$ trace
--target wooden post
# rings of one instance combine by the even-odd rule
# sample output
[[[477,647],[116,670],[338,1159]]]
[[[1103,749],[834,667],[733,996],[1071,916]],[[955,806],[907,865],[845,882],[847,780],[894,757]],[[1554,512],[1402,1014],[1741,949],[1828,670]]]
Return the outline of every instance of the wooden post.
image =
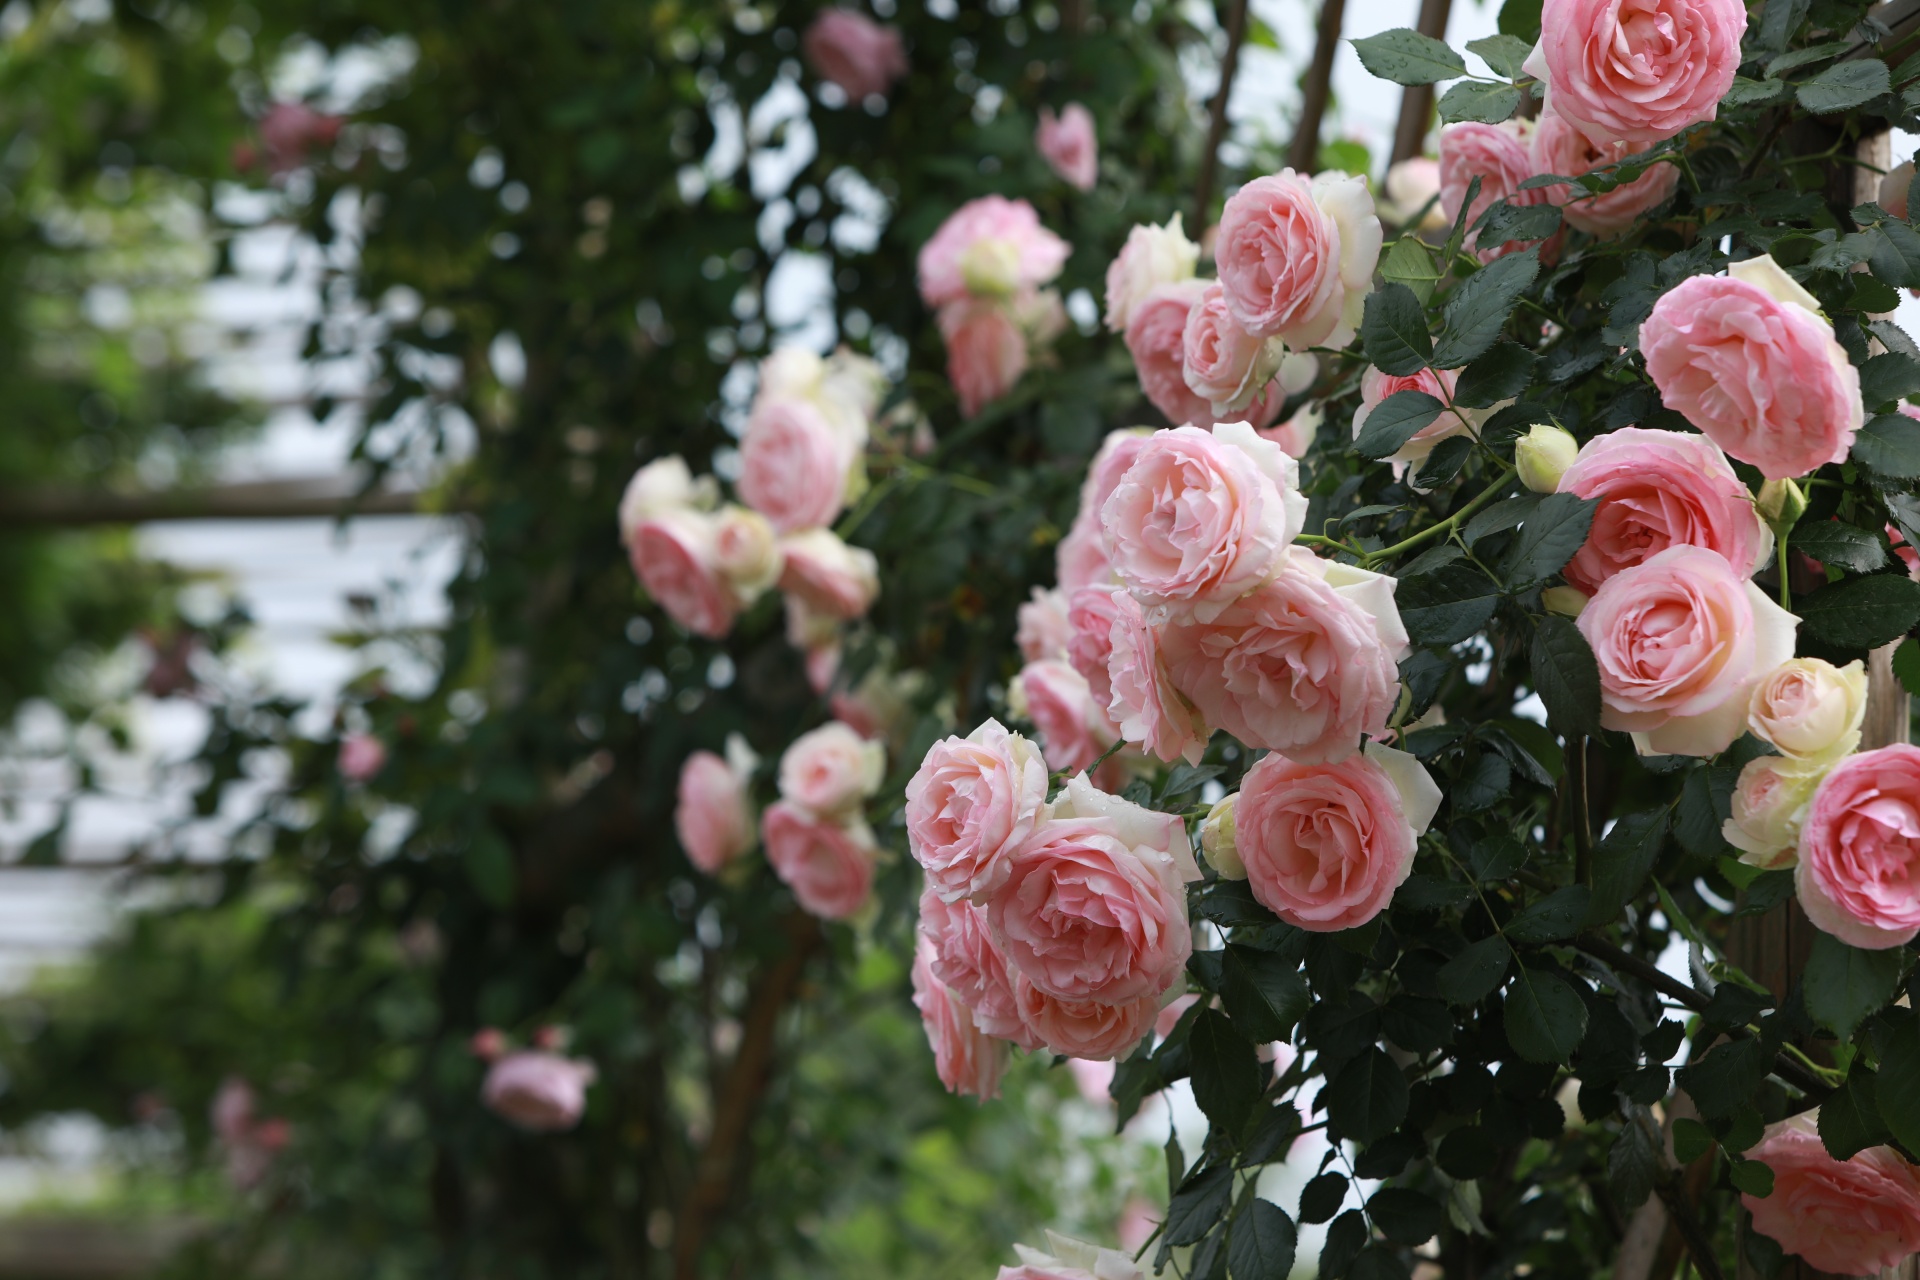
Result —
[[[1297,127],[1288,152],[1288,165],[1299,173],[1307,174],[1317,170],[1320,137],[1325,110],[1330,98],[1332,72],[1342,28],[1345,0],[1322,0],[1314,52],[1307,71],[1302,80],[1302,105]]]
[[[1390,164],[1420,156],[1433,113],[1434,93],[1431,85],[1407,87],[1404,92]],[[1422,34],[1444,40],[1450,14],[1451,0],[1422,0],[1417,29]]]

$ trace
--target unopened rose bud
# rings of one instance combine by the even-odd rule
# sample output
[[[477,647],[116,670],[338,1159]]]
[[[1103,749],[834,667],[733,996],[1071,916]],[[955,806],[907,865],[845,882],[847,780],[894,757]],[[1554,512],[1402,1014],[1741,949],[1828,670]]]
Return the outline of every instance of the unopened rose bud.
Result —
[[[975,241],[961,254],[960,267],[964,283],[970,293],[983,297],[1005,297],[1013,294],[1021,284],[1019,245],[1011,240],[997,237],[987,237]]]
[[[1802,491],[1793,479],[1777,479],[1764,482],[1756,500],[1756,506],[1762,518],[1774,531],[1777,537],[1784,538],[1807,508],[1807,501]]]
[[[506,1052],[507,1044],[504,1034],[497,1028],[487,1027],[476,1031],[469,1041],[469,1048],[473,1055],[483,1061],[491,1062]]]
[[[1547,588],[1542,593],[1542,604],[1548,612],[1571,618],[1577,618],[1589,602],[1589,597],[1572,586],[1556,586]]]
[[[1580,448],[1571,434],[1559,427],[1547,424],[1535,424],[1515,444],[1515,460],[1519,478],[1529,490],[1539,493],[1556,493],[1562,476],[1573,465]]]
[[[1213,805],[1201,826],[1201,848],[1208,862],[1223,879],[1246,880],[1248,873],[1238,853],[1235,841],[1234,812],[1238,797],[1236,793],[1227,796]]]

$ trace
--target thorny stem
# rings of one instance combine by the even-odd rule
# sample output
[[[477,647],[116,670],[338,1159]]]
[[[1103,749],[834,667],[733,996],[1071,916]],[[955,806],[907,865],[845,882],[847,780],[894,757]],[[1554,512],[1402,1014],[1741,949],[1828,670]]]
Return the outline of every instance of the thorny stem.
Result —
[[[1367,554],[1362,558],[1364,568],[1393,558],[1439,534],[1455,529],[1500,495],[1505,486],[1505,481],[1513,475],[1515,470],[1512,466],[1503,464],[1500,475],[1469,503],[1451,516],[1391,546]]]
[[[1792,605],[1788,566],[1788,541],[1783,533],[1777,536],[1777,565],[1779,581],[1778,588],[1781,607],[1790,613],[1792,609]]]

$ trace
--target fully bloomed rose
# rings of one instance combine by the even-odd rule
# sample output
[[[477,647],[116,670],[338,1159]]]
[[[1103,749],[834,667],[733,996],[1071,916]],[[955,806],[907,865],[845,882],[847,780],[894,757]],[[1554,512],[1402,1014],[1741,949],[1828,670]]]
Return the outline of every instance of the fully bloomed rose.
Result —
[[[1450,225],[1459,218],[1463,206],[1467,209],[1466,225],[1470,229],[1497,200],[1522,207],[1550,202],[1549,188],[1521,189],[1520,184],[1535,174],[1525,124],[1511,121],[1499,125],[1465,122],[1448,125],[1440,133],[1439,159],[1441,207]],[[1477,231],[1466,241],[1483,263],[1540,242],[1507,242],[1480,246]],[[1542,246],[1542,258],[1550,260],[1559,241],[1558,233]],[[1481,179],[1481,188],[1469,207],[1465,198],[1475,176]]]
[[[1451,404],[1459,371],[1424,369],[1413,375],[1399,376],[1385,374],[1370,365],[1363,373],[1361,383],[1361,404],[1353,419],[1353,439],[1358,439],[1373,411],[1389,397],[1403,391],[1418,391],[1432,396],[1444,405]],[[1477,436],[1483,414],[1479,411],[1456,408],[1444,408],[1434,421],[1419,430],[1397,451],[1385,459],[1391,464],[1396,477],[1403,476],[1410,467],[1416,470],[1439,442],[1460,435]]]
[[[1602,723],[1606,728],[1631,732],[1642,752],[1705,756],[1722,751],[1744,732],[1750,694],[1758,680],[1793,655],[1797,621],[1712,550],[1676,545],[1606,580],[1575,622],[1595,653],[1602,691]]]
[[[848,545],[829,529],[811,529],[779,540],[783,561],[779,584],[782,590],[798,598],[809,611],[829,618],[852,619],[866,614],[880,590],[876,557],[868,550]]]
[[[1748,725],[1755,734],[1773,745],[1786,755],[1803,759],[1831,761],[1852,752],[1858,745],[1865,713],[1868,684],[1864,664],[1857,659],[1840,669],[1818,658],[1796,658],[1771,671],[1755,687],[1749,705]]]
[[[1542,38],[1524,68],[1547,86],[1546,109],[1560,114],[1597,142],[1623,141],[1649,144],[1669,138],[1696,123],[1716,119],[1718,102],[1732,87],[1747,21],[1745,0],[1546,0],[1541,13]]]
[[[1591,595],[1610,577],[1674,545],[1698,546],[1718,552],[1740,573],[1749,575],[1767,563],[1774,549],[1773,535],[1757,513],[1751,493],[1733,470],[1720,448],[1705,438],[1687,433],[1625,427],[1589,440],[1560,479],[1560,491],[1597,501],[1588,539],[1562,571],[1568,583]]]
[[[482,1086],[482,1100],[487,1107],[519,1128],[532,1132],[560,1132],[576,1126],[585,1110],[585,1090],[598,1076],[594,1064],[543,1051],[517,1051],[499,1058],[490,1066]]]
[[[1057,116],[1047,106],[1041,109],[1035,137],[1036,149],[1052,170],[1065,182],[1083,192],[1092,190],[1097,180],[1099,159],[1095,122],[1091,113],[1082,103],[1069,103]]]
[[[1105,325],[1110,332],[1125,333],[1129,329],[1135,308],[1158,287],[1190,280],[1194,275],[1200,249],[1185,237],[1181,214],[1175,213],[1164,226],[1134,225],[1119,253],[1108,267],[1105,280]]]
[[[797,400],[777,400],[761,404],[752,415],[741,444],[740,497],[783,534],[828,525],[845,505],[849,478],[858,456],[856,442],[833,424],[811,403]]]
[[[989,718],[964,739],[952,736],[933,745],[905,789],[905,819],[910,849],[927,874],[929,887],[948,901],[987,895],[1007,879],[1010,856],[1045,816],[1048,776],[1039,751],[1028,740]]]
[[[1677,165],[1657,161],[1637,178],[1600,195],[1576,195],[1573,188],[1562,185],[1542,188],[1549,202],[1561,206],[1566,223],[1601,238],[1616,236],[1630,229],[1649,211],[1666,201],[1676,189],[1679,173]],[[1596,144],[1576,126],[1554,111],[1545,111],[1538,120],[1531,144],[1533,165],[1537,173],[1579,177],[1597,169],[1623,161],[1647,148],[1623,142]]]
[[[1054,1053],[1074,1058],[1098,1061],[1123,1059],[1152,1032],[1158,1012],[1158,1000],[1150,995],[1122,1004],[1064,1000],[1048,995],[1017,970],[1013,973],[1014,1004],[1029,1038]]]
[[[886,766],[883,744],[866,738],[847,725],[835,720],[796,737],[779,760],[778,787],[782,799],[821,819],[840,818],[857,809],[862,801],[877,791]]]
[[[761,838],[770,864],[804,910],[821,919],[840,920],[853,916],[865,905],[871,893],[877,849],[871,832],[859,821],[844,823],[817,819],[790,802],[780,801],[768,807],[761,819]]]
[[[727,758],[707,750],[694,751],[684,762],[678,783],[674,820],[677,836],[690,861],[705,874],[715,875],[754,845],[754,827],[746,788],[754,760],[737,735],[729,740]]]
[[[1224,730],[1248,745],[1283,752],[1302,764],[1339,761],[1359,751],[1363,738],[1384,732],[1399,697],[1398,663],[1410,644],[1393,598],[1395,580],[1385,575],[1320,559],[1303,548],[1291,548],[1281,573],[1207,622],[1168,625],[1159,636],[1172,682],[1211,727]]]
[[[1097,704],[1106,706],[1112,702],[1113,690],[1109,667],[1113,646],[1113,629],[1115,622],[1130,606],[1136,614],[1139,606],[1119,588],[1092,586],[1078,589],[1068,597],[1066,659],[1088,682],[1090,693]]]
[[[1284,549],[1302,529],[1307,501],[1298,491],[1298,464],[1245,423],[1220,423],[1210,432],[1193,427],[1176,428],[1151,435],[1100,511],[1115,574],[1137,596],[1154,622],[1176,613],[1206,620],[1276,573]]]
[[[1056,659],[1026,664],[1016,676],[1008,698],[1014,714],[1031,720],[1040,736],[1045,761],[1051,770],[1073,772],[1088,768],[1122,735],[1109,718],[1106,709],[1095,702],[1085,678],[1065,661]]]
[[[1382,245],[1382,232],[1365,178],[1331,171],[1309,178],[1287,169],[1246,183],[1225,203],[1217,233],[1215,256],[1228,310],[1237,325],[1258,338],[1273,338],[1296,352],[1318,345],[1345,346],[1357,328]]]
[[[1124,591],[1114,591],[1111,602],[1116,613],[1109,630],[1107,681],[1110,694],[1106,712],[1117,724],[1120,735],[1165,762],[1182,757],[1197,765],[1212,733],[1191,701],[1181,692],[1170,675],[1163,646],[1164,630],[1149,622],[1137,601]]]
[[[1733,265],[1727,277],[1693,276],[1662,295],[1641,327],[1640,344],[1649,372],[1667,407],[1678,411],[1733,458],[1753,464],[1768,479],[1796,478],[1846,458],[1864,417],[1858,373],[1834,337],[1831,325],[1815,312],[1816,303],[1766,258]]]
[[[1010,268],[1003,283],[1006,294],[1035,290],[1057,276],[1072,248],[1066,242],[1041,226],[1037,212],[1030,203],[991,194],[968,202],[953,213],[921,249],[917,261],[918,284],[924,303],[933,309],[974,295],[967,282],[966,262],[969,254],[1003,255]]]
[[[1119,582],[1112,571],[1100,514],[1104,504],[1153,432],[1146,428],[1124,428],[1109,432],[1096,452],[1083,483],[1073,524],[1056,552],[1056,579],[1060,589],[1070,594],[1082,586],[1115,585]]]
[[[1303,765],[1276,753],[1265,756],[1245,775],[1233,813],[1233,843],[1254,896],[1284,921],[1312,932],[1333,932],[1363,925],[1385,908],[1410,871],[1418,838],[1436,813],[1442,793],[1413,756],[1372,743],[1364,753],[1335,764]]]
[[[1129,1252],[1116,1252],[1049,1232],[1047,1251],[1016,1244],[1013,1249],[1021,1262],[1021,1266],[1001,1268],[995,1280],[1147,1280],[1148,1270],[1133,1260]]]
[[[689,631],[705,638],[718,638],[730,631],[741,605],[722,572],[717,541],[717,522],[711,513],[688,509],[665,511],[640,523],[628,545],[632,566],[649,593],[666,613]]]
[[[624,491],[618,510],[618,521],[622,542],[629,545],[643,522],[664,512],[683,509],[711,510],[718,501],[718,483],[710,476],[694,477],[683,458],[676,454],[654,460],[637,470]]]
[[[1752,1215],[1754,1228],[1820,1272],[1851,1276],[1877,1275],[1920,1252],[1920,1171],[1889,1146],[1871,1147],[1842,1162],[1829,1155],[1819,1135],[1818,1112],[1811,1110],[1768,1126],[1760,1143],[1745,1154],[1773,1170],[1774,1190],[1765,1199],[1743,1192],[1742,1203]]]
[[[1017,615],[1016,646],[1026,662],[1067,657],[1074,628],[1068,617],[1068,596],[1058,588],[1050,590],[1034,587],[1028,602],[1020,606]]]
[[[1126,345],[1135,365],[1140,388],[1154,406],[1174,425],[1210,422],[1212,415],[1210,399],[1197,393],[1187,384],[1185,338],[1190,313],[1210,287],[1207,281],[1189,278],[1156,285],[1131,304],[1129,321],[1124,331]],[[1233,390],[1238,391],[1238,378],[1234,379]]]
[[[933,945],[932,972],[969,1008],[975,1025],[984,1033],[1013,1042],[1030,1052],[1041,1047],[1020,1017],[1014,998],[1012,971],[991,930],[983,908],[966,900],[944,901],[930,884],[923,892],[919,906],[919,932]]]
[[[1920,933],[1920,748],[1899,744],[1852,755],[1835,766],[1820,783],[1801,828],[1795,884],[1802,907],[1816,926],[1855,947],[1880,951],[1902,945]]]
[[[1070,780],[1048,819],[1040,823],[1010,858],[1010,876],[987,900],[988,919],[1011,966],[1041,992],[1058,1000],[1118,1006],[1161,995],[1179,978],[1192,948],[1183,880],[1199,878],[1183,822],[1178,816],[1158,813],[1101,792],[1082,774]]]
[[[823,9],[802,35],[802,51],[810,67],[822,78],[840,87],[854,103],[872,96],[886,96],[895,81],[905,76],[909,69],[901,36],[897,28],[876,23],[859,13],[839,8]]]
[[[965,299],[943,306],[936,317],[946,346],[949,379],[953,386],[963,415],[970,417],[1010,392],[1030,363],[1027,337],[1008,308],[1003,303],[986,299]]]
[[[1731,798],[1731,816],[1722,824],[1723,839],[1742,851],[1742,861],[1769,869],[1793,866],[1801,828],[1816,788],[1827,769],[1826,762],[1809,762],[1782,756],[1767,755],[1756,758],[1744,765]]]
[[[1396,221],[1404,223],[1421,214],[1421,222],[1415,230],[1425,233],[1443,232],[1450,226],[1437,198],[1440,193],[1440,171],[1436,159],[1422,156],[1397,162],[1389,168],[1384,182],[1389,211]]]
[[[913,1002],[920,1013],[941,1082],[951,1093],[987,1100],[998,1096],[1000,1079],[1007,1057],[1005,1044],[990,1037],[975,1025],[970,1009],[934,974],[934,946],[924,935],[919,939],[912,968]]]
[[[1231,314],[1220,281],[1204,284],[1197,297],[1190,304],[1182,334],[1183,377],[1190,392],[1209,405],[1209,413],[1194,421],[1240,413],[1259,395],[1279,369],[1284,353],[1279,345],[1247,332]]]
[[[1270,427],[1262,427],[1257,417],[1252,421],[1262,436],[1278,444],[1287,455],[1298,460],[1306,456],[1324,420],[1324,408],[1316,402],[1309,402],[1296,411],[1286,422]],[[1275,397],[1275,413],[1279,406],[1279,398]]]

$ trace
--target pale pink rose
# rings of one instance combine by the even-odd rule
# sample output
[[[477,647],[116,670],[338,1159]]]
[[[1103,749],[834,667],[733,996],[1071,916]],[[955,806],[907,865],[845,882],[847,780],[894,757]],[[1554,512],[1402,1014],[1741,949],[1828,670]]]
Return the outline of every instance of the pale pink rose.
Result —
[[[1473,177],[1482,179],[1480,190],[1467,211],[1466,226],[1470,229],[1495,202],[1503,200],[1520,208],[1549,202],[1548,188],[1521,189],[1520,184],[1535,174],[1524,124],[1510,120],[1498,126],[1470,121],[1448,125],[1440,133],[1439,159],[1441,206],[1449,225],[1458,219]],[[1482,262],[1488,262],[1539,243],[1543,260],[1550,261],[1555,255],[1560,237],[1557,233],[1546,242],[1505,242],[1481,247],[1477,233],[1468,235],[1466,243]]]
[[[830,8],[821,11],[802,36],[802,51],[809,65],[817,75],[841,88],[853,102],[888,94],[893,84],[910,70],[899,30],[891,26],[879,24],[859,13],[844,9]]]
[[[1361,383],[1362,400],[1353,420],[1353,439],[1358,439],[1368,419],[1381,402],[1402,391],[1420,391],[1432,396],[1444,405],[1451,404],[1459,371],[1424,369],[1413,375],[1401,376],[1388,375],[1370,365],[1363,373]],[[1478,411],[1444,407],[1434,421],[1414,434],[1400,449],[1386,459],[1392,466],[1396,478],[1403,476],[1410,467],[1416,471],[1439,442],[1459,435],[1477,436],[1483,414]]]
[[[1059,588],[1048,590],[1036,587],[1032,591],[1030,600],[1018,608],[1017,615],[1016,646],[1026,662],[1066,657],[1073,634],[1073,628],[1068,616],[1068,598]]]
[[[670,617],[693,634],[716,640],[732,628],[740,604],[721,570],[717,542],[717,522],[710,513],[689,509],[666,511],[640,524],[628,546],[634,571],[651,596]]]
[[[508,1050],[508,1043],[504,1033],[497,1028],[483,1027],[475,1032],[469,1041],[469,1050],[474,1056],[482,1061],[490,1063],[503,1056]]]
[[[1219,423],[1210,432],[1194,427],[1175,428],[1151,435],[1100,511],[1115,574],[1139,599],[1152,621],[1177,613],[1207,620],[1276,572],[1285,547],[1302,530],[1307,502],[1298,490],[1298,465],[1272,442],[1259,437],[1247,423]]]
[[[845,506],[848,478],[857,458],[856,441],[834,426],[813,404],[798,400],[779,400],[761,404],[753,413],[741,445],[741,473],[737,488],[744,502],[761,513],[783,534],[828,525]]]
[[[920,899],[920,934],[933,944],[932,972],[969,1008],[975,1025],[985,1034],[1010,1041],[1031,1052],[1041,1047],[1022,1021],[1014,1001],[1011,970],[988,924],[984,909],[964,899],[947,903],[930,884]]]
[[[1167,626],[1159,638],[1172,682],[1211,727],[1227,731],[1246,745],[1283,752],[1302,764],[1340,761],[1360,750],[1363,739],[1383,733],[1399,698],[1398,660],[1409,650],[1408,637],[1393,599],[1395,581],[1391,577],[1321,559],[1295,547],[1280,574],[1209,621]]]
[[[1819,1272],[1850,1276],[1877,1275],[1920,1253],[1920,1171],[1889,1146],[1869,1147],[1843,1162],[1832,1158],[1819,1137],[1817,1110],[1805,1112],[1768,1126],[1760,1143],[1745,1154],[1766,1164],[1774,1173],[1774,1191],[1764,1199],[1744,1192],[1740,1200],[1752,1216],[1754,1228]]]
[[[739,606],[745,608],[777,583],[784,566],[783,555],[771,523],[757,512],[735,504],[726,504],[713,514],[715,564]]]
[[[1199,995],[1189,992],[1173,999],[1161,1008],[1156,1018],[1153,1029],[1155,1036],[1162,1040],[1170,1036],[1186,1010],[1199,1001]]]
[[[1620,140],[1647,145],[1667,139],[1696,123],[1715,120],[1719,101],[1729,90],[1742,57],[1741,42],[1748,21],[1744,0],[1546,0],[1541,16],[1542,37],[1524,69],[1547,85],[1546,108],[1566,118],[1599,143]]]
[[[1105,1106],[1111,1103],[1111,1085],[1116,1069],[1112,1061],[1095,1061],[1071,1057],[1066,1062],[1081,1098],[1090,1105]]]
[[[702,749],[689,755],[679,775],[674,824],[681,845],[692,864],[710,876],[718,874],[723,868],[751,848],[755,839],[746,786],[748,778],[720,755]]]
[[[371,734],[357,733],[348,735],[342,739],[339,746],[336,767],[341,776],[349,782],[366,782],[379,773],[386,763],[388,755],[387,748],[381,739]]]
[[[1437,810],[1441,794],[1423,767],[1411,756],[1376,744],[1337,764],[1304,765],[1276,753],[1263,757],[1244,777],[1235,811],[1235,838],[1253,896],[1286,922],[1311,932],[1333,932],[1363,925],[1384,909],[1410,872],[1417,841]]]
[[[1916,173],[1915,162],[1910,160],[1900,164],[1883,176],[1879,188],[1878,204],[1887,212],[1897,218],[1904,219],[1908,217],[1909,192]]]
[[[1009,392],[1027,369],[1029,358],[1027,339],[1005,305],[991,300],[965,299],[942,306],[936,316],[946,346],[948,374],[964,417],[971,417]]]
[[[1898,744],[1849,756],[1828,772],[1816,791],[1800,833],[1796,887],[1802,907],[1816,926],[1855,947],[1879,951],[1904,944],[1920,933],[1920,748]]]
[[[1603,582],[1576,621],[1597,660],[1602,692],[1602,723],[1606,728],[1632,732],[1642,752],[1706,756],[1722,751],[1744,732],[1749,698],[1756,681],[1792,656],[1797,621],[1712,550],[1675,545]]]
[[[782,800],[770,806],[762,816],[761,837],[770,864],[804,910],[824,920],[843,920],[857,913],[870,898],[877,851],[871,832],[861,823],[842,824],[816,819],[797,806]]]
[[[260,118],[257,125],[265,166],[271,177],[280,178],[305,165],[313,154],[321,149],[333,146],[345,122],[341,116],[321,113],[301,102],[283,101],[271,104]],[[251,162],[236,167],[251,168]]]
[[[1757,283],[1731,277],[1693,276],[1662,295],[1640,328],[1640,349],[1665,405],[1679,412],[1732,457],[1755,465],[1767,479],[1795,478],[1846,458],[1864,417],[1858,373],[1834,337],[1831,325],[1807,307],[1779,298]]]
[[[1013,977],[1016,1007],[1029,1034],[1052,1053],[1089,1060],[1116,1060],[1124,1058],[1150,1033],[1158,1010],[1157,997],[1147,996],[1119,1005],[1085,1001],[1067,1001],[1049,995],[1016,970]]]
[[[1385,178],[1385,191],[1390,211],[1397,221],[1404,223],[1418,215],[1423,215],[1417,231],[1426,233],[1446,231],[1450,224],[1438,201],[1441,185],[1440,169],[1436,159],[1422,156],[1400,161],[1390,167]]]
[[[1755,734],[1788,756],[1802,759],[1831,761],[1852,752],[1859,744],[1866,706],[1868,682],[1863,662],[1856,660],[1839,669],[1819,658],[1795,658],[1774,669],[1756,684],[1749,703],[1748,726]]]
[[[1211,423],[1212,415],[1209,398],[1195,393],[1186,380],[1185,336],[1190,312],[1210,287],[1209,282],[1190,278],[1155,286],[1132,305],[1129,321],[1124,331],[1127,348],[1134,362],[1141,390],[1152,404],[1174,425]]]
[[[1200,251],[1184,234],[1181,214],[1175,213],[1164,226],[1134,225],[1122,249],[1107,269],[1105,288],[1105,325],[1110,332],[1125,333],[1130,327],[1135,307],[1157,287],[1192,279]]]
[[[1297,460],[1304,458],[1313,443],[1324,420],[1324,409],[1317,403],[1310,402],[1299,409],[1284,423],[1259,430],[1262,436],[1278,444],[1287,455]],[[1278,412],[1281,402],[1275,397],[1274,412]]]
[[[978,1029],[967,1006],[934,974],[934,946],[923,934],[918,941],[911,973],[915,1007],[919,1010],[941,1083],[952,1093],[987,1100],[998,1096],[1000,1078],[1007,1061],[1006,1046]]]
[[[516,1051],[499,1058],[489,1068],[482,1087],[482,1102],[490,1109],[519,1128],[531,1132],[557,1132],[575,1128],[585,1110],[585,1090],[598,1076],[594,1064],[540,1051]]]
[[[837,642],[808,648],[803,651],[803,666],[809,685],[816,694],[825,694],[833,684],[839,668],[841,650]]]
[[[1149,623],[1139,604],[1125,591],[1115,591],[1111,600],[1116,612],[1109,631],[1108,678],[1109,693],[1108,714],[1117,723],[1121,736],[1164,762],[1182,758],[1198,764],[1212,732],[1191,701],[1184,696],[1169,673],[1163,645],[1163,629]]]
[[[1067,662],[1058,659],[1026,664],[1015,678],[1010,697],[1015,713],[1032,721],[1040,738],[1047,766],[1055,772],[1073,772],[1087,768],[1121,737],[1119,728],[1111,722],[1105,709],[1094,701],[1086,680]]]
[[[1241,413],[1256,398],[1277,372],[1283,355],[1278,345],[1247,332],[1230,313],[1220,282],[1206,283],[1190,306],[1182,334],[1183,378],[1192,394],[1209,405],[1209,412],[1195,422]]]
[[[1731,798],[1731,816],[1722,823],[1722,838],[1742,852],[1741,861],[1771,870],[1794,865],[1800,831],[1817,785],[1828,767],[1825,762],[1809,762],[1781,756],[1760,756],[1743,766]]]
[[[1118,581],[1113,572],[1104,533],[1100,526],[1097,513],[1081,513],[1056,549],[1056,576],[1060,589],[1070,592],[1089,586],[1113,586]]]
[[[1000,1269],[996,1280],[1148,1280],[1148,1270],[1142,1265],[1134,1262],[1129,1253],[1116,1252],[1049,1232],[1047,1252],[1016,1244],[1013,1250],[1023,1265]]]
[[[1097,704],[1104,706],[1112,702],[1112,684],[1108,668],[1113,645],[1112,632],[1115,621],[1130,606],[1135,614],[1139,607],[1118,588],[1091,586],[1075,590],[1068,599],[1066,659],[1087,681],[1091,695]]]
[[[1718,552],[1740,573],[1749,575],[1768,563],[1774,548],[1773,535],[1757,512],[1752,495],[1733,470],[1721,449],[1706,438],[1688,433],[1625,427],[1589,440],[1560,479],[1558,490],[1597,501],[1588,539],[1561,572],[1566,581],[1590,596],[1611,576],[1675,545],[1694,545]]]
[[[1139,1253],[1156,1234],[1165,1215],[1154,1203],[1140,1196],[1130,1196],[1123,1206],[1116,1231],[1121,1250],[1130,1256]]]
[[[1229,313],[1240,327],[1259,338],[1275,338],[1297,352],[1316,345],[1344,346],[1355,332],[1382,246],[1382,232],[1365,179],[1331,171],[1309,178],[1288,169],[1247,182],[1224,204],[1214,251]]]
[[[927,874],[930,887],[946,900],[985,896],[999,886],[1009,874],[1007,860],[1044,816],[1048,787],[1047,770],[1033,744],[989,718],[964,739],[952,736],[933,745],[905,789],[905,821],[910,849]]]
[[[784,558],[779,584],[782,590],[800,598],[805,608],[828,618],[854,619],[867,613],[879,591],[877,560],[871,551],[850,546],[828,529],[813,529],[781,539],[779,546]]]
[[[694,477],[683,458],[677,455],[669,455],[655,460],[638,469],[624,490],[618,511],[618,524],[623,545],[631,543],[641,523],[664,512],[688,508],[710,511],[718,502],[718,483],[712,476]]]
[[[1010,272],[1003,283],[1008,294],[1037,289],[1056,277],[1072,249],[1066,242],[1041,226],[1037,212],[1030,203],[990,194],[965,203],[949,217],[921,249],[917,261],[917,278],[922,299],[930,309],[966,299],[977,291],[968,288],[966,260],[984,241],[1005,247]]]
[[[1009,878],[987,899],[987,915],[995,936],[1013,969],[1050,997],[1120,1006],[1164,993],[1181,976],[1192,945],[1183,879],[1194,863],[1183,820],[1177,816],[1157,813],[1098,791],[1082,774],[1071,780],[1052,813],[1011,856]]]
[[[886,767],[884,745],[864,737],[847,725],[834,720],[797,737],[782,754],[778,771],[778,790],[782,799],[819,819],[837,818],[857,810],[863,800],[877,792]]]
[[[1567,224],[1605,239],[1631,229],[1644,214],[1666,201],[1677,187],[1679,166],[1657,161],[1639,177],[1606,193],[1592,196],[1576,196],[1572,187],[1560,185],[1541,188],[1549,202],[1561,206]],[[1537,173],[1579,177],[1596,169],[1623,161],[1647,148],[1623,142],[1595,144],[1580,129],[1554,111],[1545,111],[1538,120],[1532,142],[1533,165]]]
[[[1052,170],[1065,182],[1083,192],[1092,190],[1097,180],[1099,158],[1095,124],[1091,111],[1076,101],[1067,105],[1058,116],[1048,107],[1041,107],[1035,138],[1036,149]]]

